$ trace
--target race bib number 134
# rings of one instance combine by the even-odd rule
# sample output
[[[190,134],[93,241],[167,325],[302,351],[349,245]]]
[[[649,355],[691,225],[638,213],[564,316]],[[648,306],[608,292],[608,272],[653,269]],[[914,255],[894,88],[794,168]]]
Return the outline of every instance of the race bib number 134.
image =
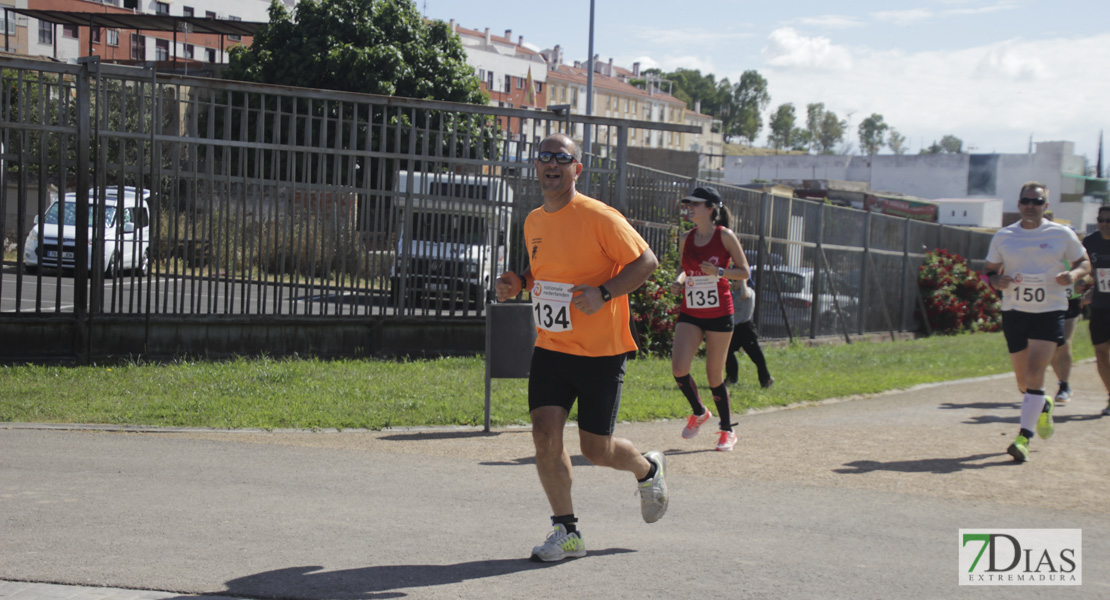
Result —
[[[536,326],[540,329],[553,332],[564,332],[573,330],[571,318],[571,308],[570,303],[572,299],[571,289],[574,284],[543,281],[536,280],[532,289],[531,295]]]

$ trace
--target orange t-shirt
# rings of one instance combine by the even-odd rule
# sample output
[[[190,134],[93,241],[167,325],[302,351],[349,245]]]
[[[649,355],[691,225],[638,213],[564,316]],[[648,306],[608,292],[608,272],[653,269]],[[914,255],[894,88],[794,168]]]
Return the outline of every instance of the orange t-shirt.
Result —
[[[527,217],[524,228],[524,238],[527,242],[531,274],[536,281],[561,284],[598,286],[616,276],[624,266],[638,259],[649,247],[645,240],[636,232],[621,213],[608,205],[578,193],[566,206],[554,213],[546,212],[542,206],[532,211]],[[538,327],[537,347],[579,356],[612,356],[636,350],[637,346],[629,327],[630,313],[627,295],[610,299],[597,313],[586,315],[570,305],[569,314],[572,329],[568,331],[551,331]]]

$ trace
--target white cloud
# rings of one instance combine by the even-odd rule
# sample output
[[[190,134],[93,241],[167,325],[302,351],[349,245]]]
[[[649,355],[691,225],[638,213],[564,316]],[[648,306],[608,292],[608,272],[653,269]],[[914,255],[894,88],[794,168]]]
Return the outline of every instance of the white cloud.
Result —
[[[970,15],[987,14],[1019,8],[1022,4],[1018,1],[1012,0],[998,0],[997,2],[984,6],[950,9],[943,12],[947,15]]]
[[[786,27],[772,31],[762,51],[765,61],[773,67],[792,69],[808,69],[824,71],[844,71],[852,68],[853,62],[852,55],[846,48],[834,45],[830,39],[825,37],[808,37],[802,35],[792,28]]]
[[[988,48],[976,66],[974,73],[976,77],[987,79],[1007,79],[1017,81],[1027,80],[1032,83],[1048,74],[1048,68],[1041,59],[1039,50],[1035,52],[1022,51],[1032,46],[1019,46],[1009,42]]]
[[[800,70],[788,61],[771,62],[784,54],[771,55],[760,72],[767,78],[773,106],[792,101],[801,112],[807,103],[822,102],[843,119],[855,111],[846,141],[857,143],[856,128],[864,115],[882,113],[886,122],[907,136],[911,153],[950,133],[982,152],[1024,152],[1031,134],[1035,141],[1068,140],[1076,142],[1077,153],[1092,155],[1099,129],[1110,129],[1110,117],[1106,116],[1105,99],[1110,96],[1110,82],[1091,76],[1091,65],[1110,65],[1110,33],[1077,38],[1029,39],[1022,45],[1009,41],[958,50],[909,53],[853,48],[850,67],[842,70]]]
[[[885,11],[874,12],[870,16],[879,21],[893,23],[897,25],[907,25],[922,22],[932,19],[934,15],[931,11],[924,9],[909,9],[905,10]]]
[[[841,15],[824,15],[812,17],[802,17],[792,22],[805,26],[835,29],[840,29],[863,26],[864,22],[856,17]]]

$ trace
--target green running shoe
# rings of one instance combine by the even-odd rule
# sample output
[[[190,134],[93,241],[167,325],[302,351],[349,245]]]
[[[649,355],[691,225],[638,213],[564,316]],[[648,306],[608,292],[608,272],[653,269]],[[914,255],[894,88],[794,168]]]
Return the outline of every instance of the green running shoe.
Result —
[[[1046,403],[1038,419],[1037,426],[1037,433],[1043,439],[1048,439],[1054,434],[1054,426],[1052,414],[1054,409],[1054,400],[1046,396]]]
[[[1028,446],[1029,439],[1019,434],[1006,451],[1014,458],[1015,462],[1022,463],[1027,462],[1029,453]]]

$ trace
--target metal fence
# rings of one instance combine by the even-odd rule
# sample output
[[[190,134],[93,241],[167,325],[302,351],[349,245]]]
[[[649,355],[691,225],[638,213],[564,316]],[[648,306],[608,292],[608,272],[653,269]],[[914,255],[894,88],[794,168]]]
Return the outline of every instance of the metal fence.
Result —
[[[614,142],[593,147],[579,189],[623,211],[661,257],[671,251],[679,224],[677,201],[698,181],[627,164],[627,141],[645,128],[692,133],[690,126],[641,122],[191,78],[96,62],[68,65],[2,57],[0,223],[6,245],[0,321],[31,317],[139,316],[172,319],[219,315],[249,318],[479,319],[500,271],[524,267],[528,258],[521,239],[524,217],[542,201],[531,160],[537,142],[556,130]],[[914,330],[915,271],[926,249],[943,247],[974,257],[985,255],[985,235],[787,198],[715,183],[736,217],[735,228],[755,265],[761,327],[772,337]],[[122,199],[130,193],[150,199],[128,209]]]

